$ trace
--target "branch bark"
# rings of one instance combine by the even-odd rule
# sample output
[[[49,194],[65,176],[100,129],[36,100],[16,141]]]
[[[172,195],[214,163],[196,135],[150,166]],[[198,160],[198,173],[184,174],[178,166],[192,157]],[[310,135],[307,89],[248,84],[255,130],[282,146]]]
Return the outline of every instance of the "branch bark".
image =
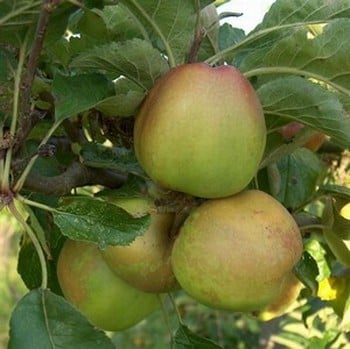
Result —
[[[25,74],[23,79],[21,88],[22,90],[21,113],[21,117],[19,121],[19,126],[18,130],[15,150],[19,149],[21,144],[39,119],[40,119],[36,113],[32,113],[30,99],[32,86],[34,79],[38,61],[42,48],[49,21],[49,18],[54,8],[58,2],[54,0],[43,0],[35,34],[35,40],[29,55]]]
[[[57,196],[65,195],[71,192],[72,188],[81,187],[87,185],[102,185],[111,188],[118,188],[124,184],[127,178],[126,174],[117,173],[109,170],[91,168],[77,162],[70,165],[62,174],[52,177],[48,177],[37,174],[31,174],[26,180],[23,188],[31,191],[48,195]]]

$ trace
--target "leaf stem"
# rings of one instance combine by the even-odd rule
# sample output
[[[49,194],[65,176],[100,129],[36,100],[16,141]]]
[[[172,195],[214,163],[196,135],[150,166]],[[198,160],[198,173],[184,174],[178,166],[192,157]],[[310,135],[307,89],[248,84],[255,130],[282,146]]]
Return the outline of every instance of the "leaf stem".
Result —
[[[30,160],[22,173],[20,177],[17,181],[13,189],[14,192],[19,192],[22,188],[26,179],[34,165],[39,156],[40,155],[36,154]],[[49,130],[47,134],[41,142],[39,146],[39,147],[47,143],[47,142],[54,132],[58,127],[60,125],[61,121],[56,121],[51,127]]]
[[[10,128],[10,135],[14,135],[16,131],[17,124],[19,113],[20,88],[22,72],[23,72],[24,63],[26,55],[26,51],[28,39],[28,34],[23,43],[20,47],[18,65],[15,73],[14,80],[14,96],[12,114],[12,118]],[[3,175],[2,179],[1,188],[3,190],[9,190],[10,184],[10,174],[12,158],[13,149],[12,145],[7,151],[4,165],[2,175]]]
[[[173,307],[179,324],[182,325],[183,325],[183,322],[177,306],[173,295],[174,294],[168,293],[168,296]]]
[[[34,201],[33,201],[22,196],[18,194],[16,198],[21,202],[28,205],[28,206],[32,206],[49,212],[58,212],[56,209],[44,204]]]
[[[23,227],[28,234],[35,248],[38,255],[41,267],[42,278],[41,287],[42,289],[46,289],[48,284],[48,278],[46,260],[42,249],[40,243],[35,234],[35,233],[30,226],[23,218],[21,214],[20,214],[15,206],[14,202],[12,201],[8,206],[10,211],[17,220]]]
[[[309,71],[303,70],[297,68],[293,68],[285,66],[276,66],[272,67],[264,67],[251,70],[243,74],[247,79],[257,75],[278,74],[287,74],[307,77],[308,78],[312,78],[325,83],[330,86],[347,96],[350,97],[350,90],[339,85],[333,82],[326,77]]]

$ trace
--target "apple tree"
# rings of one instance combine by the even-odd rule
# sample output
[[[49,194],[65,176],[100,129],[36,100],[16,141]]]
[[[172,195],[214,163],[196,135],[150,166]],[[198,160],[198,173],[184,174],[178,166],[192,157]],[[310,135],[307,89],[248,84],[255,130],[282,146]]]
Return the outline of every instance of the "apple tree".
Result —
[[[316,324],[323,334],[313,338],[313,348],[327,347],[350,330],[350,182],[348,173],[350,168],[350,4],[348,0],[277,0],[254,30],[248,33],[220,20],[227,16],[236,17],[244,14],[219,12],[222,1],[204,0],[0,0],[0,208],[14,217],[23,228],[16,269],[29,291],[14,307],[9,322],[9,349],[64,348],[115,348],[114,334],[137,324],[155,313],[163,314],[168,335],[167,345],[173,348],[214,348],[233,347],[229,342],[195,329],[185,316],[192,308],[181,309],[181,299],[184,295],[199,305],[230,312],[236,321],[245,315],[263,329],[266,323],[284,318],[297,307],[301,326],[308,326],[308,319],[326,307],[336,320],[331,329],[319,317]],[[173,328],[168,319],[168,312],[176,314],[176,323]]]

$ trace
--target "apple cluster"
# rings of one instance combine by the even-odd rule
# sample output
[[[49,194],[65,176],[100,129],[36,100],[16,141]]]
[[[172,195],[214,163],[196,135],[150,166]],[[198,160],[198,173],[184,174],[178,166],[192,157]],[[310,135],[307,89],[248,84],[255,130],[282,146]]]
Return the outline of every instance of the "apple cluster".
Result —
[[[201,199],[199,205],[192,208],[173,237],[172,232],[177,214],[160,212],[149,197],[120,199],[116,204],[132,214],[151,214],[151,223],[147,231],[128,246],[110,246],[103,251],[88,243],[67,241],[61,252],[58,265],[58,277],[65,296],[90,318],[91,322],[104,329],[117,331],[133,325],[160,306],[160,295],[180,288],[199,302],[215,309],[257,313],[265,321],[283,312],[288,304],[298,296],[301,285],[292,271],[301,256],[303,248],[301,234],[293,217],[277,200],[263,191],[247,188],[256,174],[263,155],[266,139],[266,126],[261,104],[251,84],[236,68],[226,65],[213,68],[203,63],[192,63],[175,67],[157,81],[143,102],[135,119],[134,136],[135,153],[140,164],[153,183],[165,189]]]

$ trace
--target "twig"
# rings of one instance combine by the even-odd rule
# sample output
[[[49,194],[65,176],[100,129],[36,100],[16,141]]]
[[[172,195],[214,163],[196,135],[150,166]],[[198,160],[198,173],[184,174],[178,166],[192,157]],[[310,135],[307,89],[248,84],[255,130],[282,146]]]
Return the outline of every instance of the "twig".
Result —
[[[31,98],[31,90],[34,79],[38,61],[43,45],[45,34],[47,30],[50,15],[58,2],[57,0],[43,0],[35,35],[35,40],[29,55],[26,71],[22,83],[21,90],[22,88],[21,116],[19,123],[19,128],[18,132],[17,145],[16,149],[18,149],[23,140],[24,140],[32,128],[38,120],[36,117],[32,119],[30,96]]]

